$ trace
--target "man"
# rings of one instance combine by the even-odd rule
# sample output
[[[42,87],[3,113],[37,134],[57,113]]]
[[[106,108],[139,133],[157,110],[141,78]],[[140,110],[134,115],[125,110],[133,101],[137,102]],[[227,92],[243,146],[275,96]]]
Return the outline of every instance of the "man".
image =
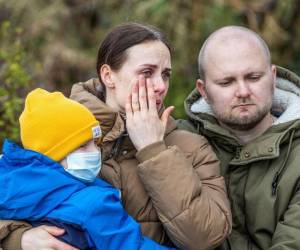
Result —
[[[221,170],[225,178],[233,216],[233,231],[229,237],[219,249],[232,249],[236,250],[251,249],[300,249],[300,120],[300,78],[287,70],[272,65],[269,50],[264,41],[254,32],[243,27],[229,26],[220,29],[209,36],[200,51],[198,60],[200,77],[196,84],[196,88],[185,101],[185,109],[191,121],[178,123],[185,128],[199,132],[207,137],[221,161]]]

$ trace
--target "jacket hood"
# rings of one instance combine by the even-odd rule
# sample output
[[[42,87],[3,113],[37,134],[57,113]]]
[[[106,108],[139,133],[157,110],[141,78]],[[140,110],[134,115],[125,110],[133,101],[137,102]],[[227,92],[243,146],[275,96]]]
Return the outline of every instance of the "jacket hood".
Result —
[[[34,161],[38,161],[42,165],[48,165],[52,167],[59,168],[63,168],[62,166],[55,161],[44,155],[40,153],[30,150],[25,149],[21,147],[17,144],[7,139],[4,141],[3,148],[3,153],[2,157],[12,165],[15,165],[19,167],[22,166],[27,166],[25,165],[30,164]]]
[[[282,67],[276,66],[277,70],[276,87],[274,92],[272,110],[271,112],[279,118],[274,122],[274,126],[275,125],[288,122],[293,121],[300,118],[300,78],[294,73]],[[212,122],[216,123],[213,112],[210,106],[200,94],[197,89],[194,89],[186,99],[184,104],[186,113],[191,119],[199,121],[208,119]]]
[[[118,137],[125,131],[125,127],[124,122],[120,113],[114,111],[108,106],[104,102],[104,92],[102,86],[97,79],[94,78],[87,81],[74,84],[72,88],[70,98],[77,101],[82,104],[86,106],[93,114],[100,123],[101,129],[104,136],[105,140],[111,141]]]

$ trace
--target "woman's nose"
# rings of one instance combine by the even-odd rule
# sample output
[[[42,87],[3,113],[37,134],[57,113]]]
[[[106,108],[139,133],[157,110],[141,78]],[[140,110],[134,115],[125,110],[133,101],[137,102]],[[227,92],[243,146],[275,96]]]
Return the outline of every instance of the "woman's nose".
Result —
[[[159,92],[160,93],[165,92],[166,88],[166,83],[161,76],[160,77],[156,77],[154,80],[154,86],[153,84],[154,90],[155,92]]]

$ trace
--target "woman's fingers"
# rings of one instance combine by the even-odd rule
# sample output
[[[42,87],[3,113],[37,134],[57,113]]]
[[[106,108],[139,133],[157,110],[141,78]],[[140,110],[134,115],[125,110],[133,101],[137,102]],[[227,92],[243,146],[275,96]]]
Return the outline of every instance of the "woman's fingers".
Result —
[[[140,110],[139,97],[138,99],[139,86],[137,82],[133,84],[131,94],[131,104],[133,113],[138,111]]]
[[[147,96],[146,85],[146,80],[144,76],[142,75],[140,75],[139,78],[139,84],[138,88],[139,92],[138,91],[139,95],[139,102],[141,111],[146,110],[148,109],[147,98],[148,100]]]
[[[45,225],[44,224],[43,229],[46,231],[50,234],[54,236],[59,236],[65,233],[65,230],[64,229],[53,226],[49,226]]]
[[[130,93],[127,98],[125,106],[125,110],[127,119],[130,119],[131,118],[133,113],[132,108],[131,101],[132,103],[132,94]]]
[[[161,117],[161,120],[164,126],[164,128],[166,128],[168,120],[170,116],[170,115],[174,109],[174,106],[169,106],[171,107],[166,108],[163,113]]]
[[[153,84],[151,80],[147,78],[146,81],[147,91],[147,95],[149,110],[154,111],[156,111],[157,113],[156,104],[156,100],[154,91]]]
[[[131,113],[134,115],[135,112],[142,111],[152,111],[157,112],[155,95],[152,81],[148,78],[143,77],[145,76],[140,75],[137,82],[132,85],[131,93],[128,97],[125,108],[127,113]]]
[[[55,238],[60,235],[64,234],[65,230],[55,227],[43,225],[42,226],[36,227],[28,230],[24,232],[21,238],[21,248],[24,250],[36,250],[45,249],[66,250],[79,250],[76,248],[72,247],[72,246],[57,239]]]

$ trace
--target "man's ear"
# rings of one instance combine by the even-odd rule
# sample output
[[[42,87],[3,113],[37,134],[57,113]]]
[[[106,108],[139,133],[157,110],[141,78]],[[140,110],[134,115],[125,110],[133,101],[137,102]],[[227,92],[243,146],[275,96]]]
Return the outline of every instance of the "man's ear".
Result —
[[[276,80],[277,74],[277,70],[275,65],[272,65],[271,67],[273,80],[274,84],[273,88],[274,87],[275,89],[276,85]]]
[[[105,64],[101,66],[99,74],[101,78],[101,79],[104,84],[106,88],[113,88],[115,87],[113,79],[113,72],[110,66],[106,64]]]
[[[207,101],[208,101],[207,96],[206,90],[204,82],[200,79],[197,79],[196,83],[196,87],[199,92],[203,98]]]

